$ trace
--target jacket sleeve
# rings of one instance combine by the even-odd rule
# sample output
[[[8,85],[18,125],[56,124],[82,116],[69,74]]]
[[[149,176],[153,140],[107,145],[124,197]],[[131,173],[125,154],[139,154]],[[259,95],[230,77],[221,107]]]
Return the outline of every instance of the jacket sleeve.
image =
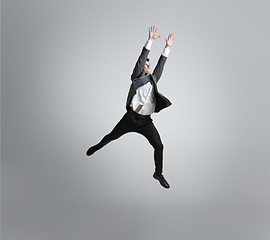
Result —
[[[147,58],[149,54],[150,50],[148,50],[144,47],[143,47],[142,51],[137,61],[133,70],[133,72],[131,76],[131,79],[132,81],[140,75],[143,71],[144,66]]]
[[[152,76],[156,81],[157,82],[158,82],[162,74],[164,68],[165,62],[166,64],[167,57],[166,57],[162,55],[161,55],[155,68],[152,74]]]

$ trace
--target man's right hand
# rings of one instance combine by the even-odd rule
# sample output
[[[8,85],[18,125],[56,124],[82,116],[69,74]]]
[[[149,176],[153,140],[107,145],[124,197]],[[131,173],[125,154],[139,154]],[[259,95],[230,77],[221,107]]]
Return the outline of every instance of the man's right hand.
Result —
[[[156,35],[158,28],[155,29],[154,25],[153,27],[149,28],[149,39],[147,39],[153,41],[153,40],[161,37],[162,36],[158,36]]]

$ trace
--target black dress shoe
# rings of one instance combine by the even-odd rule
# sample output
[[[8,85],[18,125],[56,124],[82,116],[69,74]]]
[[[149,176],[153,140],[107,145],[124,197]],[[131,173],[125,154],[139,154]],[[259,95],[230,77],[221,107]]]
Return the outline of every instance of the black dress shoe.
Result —
[[[93,147],[91,147],[87,150],[86,155],[89,156],[95,153],[97,149],[96,148],[94,145]]]
[[[166,180],[165,179],[163,175],[161,174],[154,173],[153,177],[159,181],[161,185],[165,188],[170,188],[170,186]]]

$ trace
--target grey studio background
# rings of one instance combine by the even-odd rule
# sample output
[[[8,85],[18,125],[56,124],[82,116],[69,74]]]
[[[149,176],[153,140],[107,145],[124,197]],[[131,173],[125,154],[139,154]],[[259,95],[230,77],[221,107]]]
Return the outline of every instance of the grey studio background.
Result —
[[[2,195],[2,240],[59,240],[66,239],[117,240],[121,239],[136,240],[172,239],[195,240],[268,240],[270,236],[270,125],[270,64],[269,1],[59,1],[26,1],[4,0],[1,5],[1,67],[2,159],[1,163]],[[152,176],[154,169],[152,146],[139,134],[128,134],[111,143],[91,157],[86,157],[85,152],[91,145],[95,144],[115,126],[125,112],[125,102],[130,83],[130,76],[135,63],[148,37],[149,26],[157,26],[161,38],[154,41],[149,57],[153,69],[165,45],[165,39],[169,33],[174,33],[174,42],[159,85],[159,90],[172,101],[173,105],[160,113],[152,116],[165,145],[164,158],[164,175],[172,187],[168,190],[162,188]]]

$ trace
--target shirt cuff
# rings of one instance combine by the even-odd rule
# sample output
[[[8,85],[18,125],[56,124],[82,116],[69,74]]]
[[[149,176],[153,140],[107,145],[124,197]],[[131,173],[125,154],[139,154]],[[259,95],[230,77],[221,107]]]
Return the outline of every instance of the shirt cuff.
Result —
[[[148,50],[152,49],[151,48],[151,46],[153,42],[152,40],[147,40],[147,42],[146,42],[144,47]]]
[[[168,57],[169,53],[170,53],[170,49],[166,48],[165,47],[162,54],[164,57]]]

